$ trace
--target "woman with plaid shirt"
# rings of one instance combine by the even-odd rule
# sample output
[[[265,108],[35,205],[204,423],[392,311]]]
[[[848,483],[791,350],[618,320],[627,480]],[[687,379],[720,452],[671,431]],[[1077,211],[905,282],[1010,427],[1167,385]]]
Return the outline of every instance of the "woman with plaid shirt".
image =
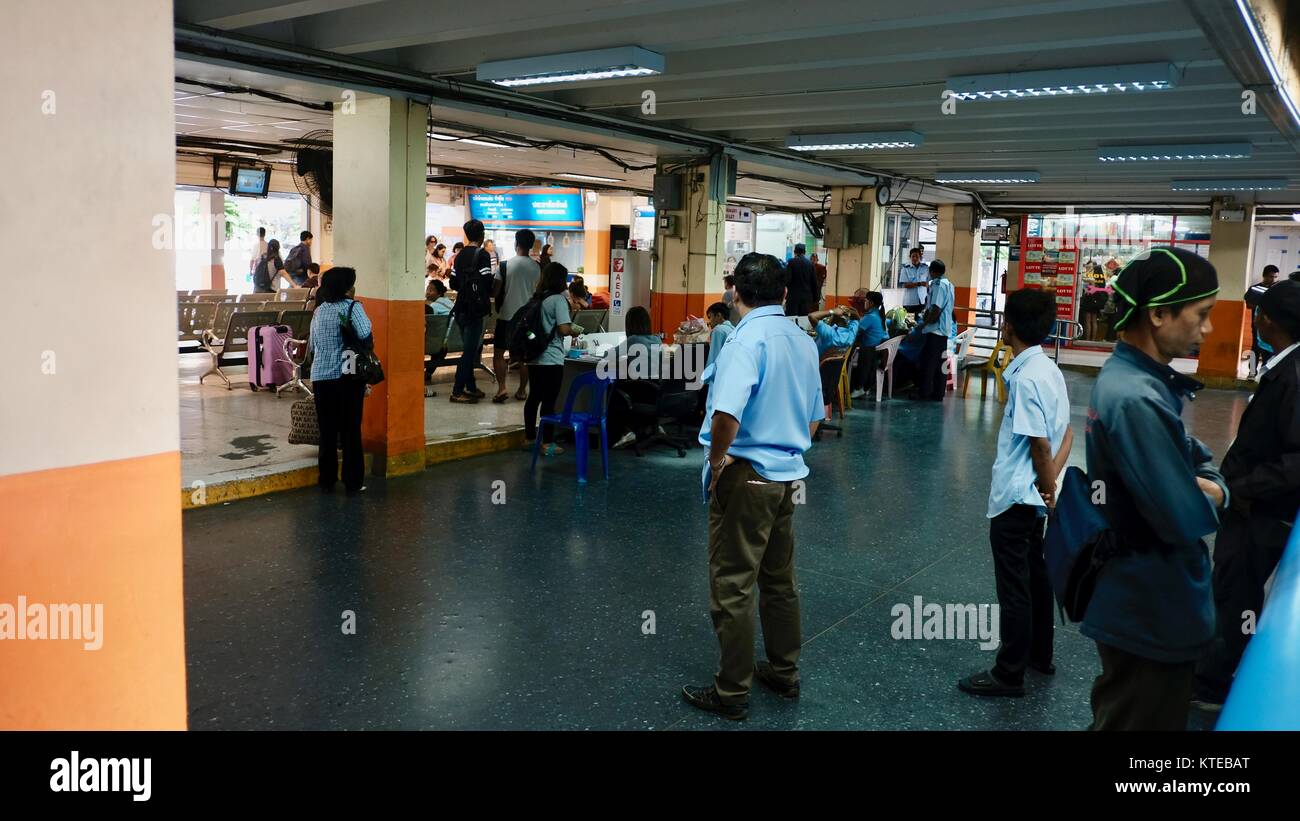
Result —
[[[335,267],[325,272],[317,296],[318,305],[312,318],[308,343],[312,358],[311,377],[320,434],[319,459],[319,485],[324,492],[331,492],[338,477],[337,449],[340,445],[343,452],[342,478],[348,495],[363,491],[364,467],[361,440],[361,426],[363,403],[367,386],[363,381],[343,374],[345,342],[340,328],[349,318],[359,340],[372,336],[372,325],[361,304],[352,299],[356,278],[355,269],[347,267]]]

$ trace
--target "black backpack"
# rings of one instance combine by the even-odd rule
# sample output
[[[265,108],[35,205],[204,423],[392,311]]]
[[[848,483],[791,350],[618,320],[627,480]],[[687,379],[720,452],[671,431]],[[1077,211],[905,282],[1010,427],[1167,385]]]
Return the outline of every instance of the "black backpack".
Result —
[[[539,358],[549,345],[558,327],[553,327],[549,334],[544,330],[542,304],[546,296],[535,296],[518,310],[512,319],[512,333],[508,348],[510,360],[520,362],[534,362]]]
[[[491,300],[494,282],[492,274],[479,274],[481,269],[490,265],[490,256],[482,248],[474,247],[477,253],[473,255],[472,267],[462,267],[460,254],[457,258],[456,283],[457,295],[454,313],[471,320],[487,316],[491,313]],[[466,248],[459,253],[464,254],[472,249]]]

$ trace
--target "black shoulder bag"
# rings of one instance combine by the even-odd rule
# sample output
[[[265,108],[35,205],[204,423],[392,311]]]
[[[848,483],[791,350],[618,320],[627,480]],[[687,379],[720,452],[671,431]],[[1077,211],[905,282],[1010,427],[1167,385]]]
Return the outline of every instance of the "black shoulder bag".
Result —
[[[342,376],[359,380],[368,385],[380,384],[385,378],[381,362],[373,349],[373,334],[362,339],[357,334],[351,320],[352,311],[357,303],[353,300],[345,317],[341,319],[340,329],[344,344]]]

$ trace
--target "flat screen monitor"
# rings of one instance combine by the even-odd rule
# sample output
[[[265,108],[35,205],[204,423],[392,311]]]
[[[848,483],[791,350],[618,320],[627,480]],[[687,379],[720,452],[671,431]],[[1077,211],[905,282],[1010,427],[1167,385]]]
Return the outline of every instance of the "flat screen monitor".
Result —
[[[230,194],[238,196],[267,197],[269,192],[270,169],[234,166],[231,172]]]

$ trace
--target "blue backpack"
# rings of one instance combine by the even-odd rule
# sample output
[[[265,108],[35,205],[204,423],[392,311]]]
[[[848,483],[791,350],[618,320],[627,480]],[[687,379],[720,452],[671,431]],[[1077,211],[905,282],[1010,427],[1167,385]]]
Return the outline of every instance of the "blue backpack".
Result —
[[[1091,499],[1091,486],[1086,472],[1072,465],[1066,471],[1054,510],[1050,515],[1044,540],[1044,549],[1047,571],[1060,609],[1072,622],[1082,621],[1102,568],[1107,561],[1120,552],[1118,540],[1105,517]]]

